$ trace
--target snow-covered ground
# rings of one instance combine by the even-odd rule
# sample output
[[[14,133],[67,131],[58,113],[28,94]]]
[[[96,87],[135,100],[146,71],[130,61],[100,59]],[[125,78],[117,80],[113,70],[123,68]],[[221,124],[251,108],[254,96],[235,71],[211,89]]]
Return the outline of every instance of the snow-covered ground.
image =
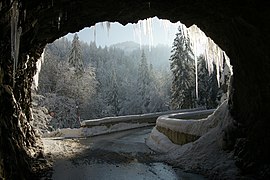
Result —
[[[226,127],[231,126],[234,121],[230,115],[227,104],[225,101],[215,112],[206,119],[200,120],[196,124],[179,127],[179,124],[166,124],[166,127],[170,128],[174,128],[175,131],[193,132],[197,131],[201,136],[198,140],[181,146],[172,143],[168,137],[161,133],[155,128],[153,128],[150,135],[146,139],[146,145],[155,151],[162,153],[157,157],[156,161],[161,162],[166,162],[176,167],[179,167],[185,171],[195,172],[201,174],[206,175],[211,179],[237,179],[239,177],[239,171],[235,164],[232,152],[227,152],[223,150],[224,142],[224,132],[226,131]],[[43,142],[45,146],[45,154],[52,154],[54,160],[64,157],[76,157],[78,154],[83,153],[90,147],[81,143],[79,139],[67,139],[64,137],[85,137],[110,133],[128,129],[136,128],[150,125],[147,123],[143,124],[119,123],[109,127],[105,126],[97,126],[89,128],[67,129],[62,129],[49,133],[44,133],[42,137],[51,137],[49,138],[43,138]],[[105,146],[103,147],[100,143],[99,148],[102,146],[104,150],[109,147]],[[126,143],[123,144],[120,149],[125,147]],[[106,138],[100,142],[107,142]],[[113,137],[113,134],[105,138]],[[162,122],[157,124],[161,126]],[[133,147],[130,144],[129,147]]]
[[[152,131],[152,132],[146,141],[146,144],[152,149],[161,152],[165,153],[164,156],[160,156],[160,159],[180,167],[188,171],[193,171],[204,174],[208,176],[212,179],[235,179],[239,176],[239,171],[235,164],[232,152],[228,153],[223,150],[224,140],[224,130],[233,123],[233,119],[230,115],[227,104],[226,100],[214,113],[214,114],[208,117],[206,125],[210,125],[205,133],[205,126],[204,124],[198,123],[202,125],[194,128],[199,131],[197,132],[204,132],[200,138],[195,141],[181,146],[173,144],[166,136],[161,133],[155,128]],[[176,130],[181,131],[186,131],[187,130],[178,127]],[[203,131],[201,131],[197,128],[200,128],[204,129]],[[185,126],[189,129],[192,128],[188,126]]]

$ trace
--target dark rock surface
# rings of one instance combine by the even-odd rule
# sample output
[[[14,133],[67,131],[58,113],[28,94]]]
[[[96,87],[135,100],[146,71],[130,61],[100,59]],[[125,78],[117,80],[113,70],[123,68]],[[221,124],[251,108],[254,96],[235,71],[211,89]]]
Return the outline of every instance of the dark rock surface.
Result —
[[[140,19],[156,16],[167,19],[173,22],[180,21],[188,26],[196,24],[222,48],[229,56],[233,65],[234,75],[230,97],[230,104],[231,112],[236,121],[234,130],[230,131],[232,139],[230,142],[230,146],[238,160],[238,165],[245,174],[254,174],[258,177],[264,178],[269,176],[270,128],[270,116],[269,112],[270,102],[270,50],[270,10],[270,3],[266,1],[241,0],[237,1],[229,0],[196,0],[192,1],[180,0],[165,1],[157,0],[138,0],[134,1],[126,0],[115,1],[111,0],[96,1],[82,0],[53,0],[49,1],[41,0],[5,0],[0,2],[0,136],[0,178],[13,179],[26,179],[31,173],[30,159],[41,150],[36,143],[37,139],[29,123],[31,119],[31,113],[30,109],[31,101],[30,89],[33,75],[35,71],[35,62],[40,55],[44,46],[48,43],[70,32],[78,31],[84,27],[93,25],[98,22],[107,21],[117,21],[123,24],[130,22],[136,22]],[[18,30],[21,26],[20,48],[16,73],[16,82],[13,86],[13,59],[11,55],[11,33],[12,7],[18,7]],[[231,146],[233,141],[236,146]]]

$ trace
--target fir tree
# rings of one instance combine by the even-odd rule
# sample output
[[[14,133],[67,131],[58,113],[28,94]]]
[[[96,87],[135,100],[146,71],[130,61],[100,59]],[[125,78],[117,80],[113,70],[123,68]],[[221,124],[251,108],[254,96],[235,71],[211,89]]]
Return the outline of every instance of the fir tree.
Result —
[[[112,73],[110,84],[109,102],[112,108],[111,110],[113,115],[119,115],[119,103],[118,84],[116,75],[115,68],[113,68]]]
[[[198,69],[198,92],[199,96],[198,101],[198,105],[201,106],[207,107],[208,105],[209,99],[208,94],[209,86],[212,86],[209,83],[210,76],[206,66],[206,62],[204,56],[203,57],[202,55],[198,57],[198,65],[197,63]]]
[[[70,53],[68,63],[69,61],[70,66],[73,68],[75,68],[75,71],[78,76],[82,74],[84,70],[83,65],[81,49],[79,38],[76,32],[73,38],[72,45],[72,47]]]
[[[172,93],[171,98],[171,102],[172,108],[176,109],[183,108],[193,108],[195,105],[195,75],[193,53],[191,49],[190,41],[188,37],[185,37],[183,33],[182,34],[181,29],[179,26],[179,32],[177,33],[173,43],[173,48],[171,52],[172,54],[170,58],[171,63],[170,67],[173,74],[173,78],[171,90]]]
[[[207,91],[208,92],[207,97],[208,97],[207,104],[206,103],[208,109],[209,108],[216,108],[218,104],[218,99],[221,99],[217,97],[218,95],[219,88],[218,86],[217,77],[216,73],[217,74],[216,66],[217,65],[213,64],[214,68],[213,67],[213,72],[210,74],[208,82],[209,85]]]
[[[138,74],[137,86],[138,90],[137,89],[138,99],[138,104],[136,105],[139,105],[140,113],[144,113],[148,112],[148,108],[150,101],[149,92],[150,78],[149,69],[146,57],[144,51],[143,51],[141,56],[141,60],[139,65]]]
[[[76,109],[77,119],[79,123],[80,121],[80,114],[79,105],[82,104],[82,100],[81,95],[78,88],[80,88],[81,87],[80,80],[82,78],[84,70],[83,65],[81,50],[79,39],[79,38],[76,32],[73,38],[72,45],[68,61],[70,66],[71,66],[72,70],[74,69],[74,73],[75,71],[73,78],[74,81],[77,82],[77,87],[75,90],[74,94],[75,94]]]

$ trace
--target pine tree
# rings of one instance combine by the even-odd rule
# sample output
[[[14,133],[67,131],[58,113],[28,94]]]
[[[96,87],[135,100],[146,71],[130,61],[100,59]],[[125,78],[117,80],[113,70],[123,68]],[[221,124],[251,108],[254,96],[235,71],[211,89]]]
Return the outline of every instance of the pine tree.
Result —
[[[208,97],[207,104],[207,108],[216,108],[218,104],[218,93],[219,89],[217,79],[217,75],[216,66],[217,65],[213,64],[214,68],[213,67],[213,72],[210,74],[208,82],[209,85],[207,91],[208,92],[207,97]]]
[[[79,39],[79,38],[76,32],[73,38],[72,45],[72,47],[70,53],[68,62],[72,69],[71,68],[71,72],[74,68],[74,73],[75,71],[73,78],[74,81],[77,82],[77,87],[75,90],[74,94],[75,94],[76,109],[77,119],[79,123],[80,121],[80,112],[79,107],[82,103],[82,100],[79,90],[81,87],[80,79],[82,78],[84,70],[83,65],[81,50]]]
[[[75,68],[75,72],[78,76],[82,74],[84,70],[83,65],[83,63],[81,49],[79,38],[76,32],[73,38],[72,45],[72,47],[70,53],[68,63],[69,61],[70,66],[73,68]]]
[[[206,62],[204,56],[203,57],[202,55],[198,57],[198,65],[197,63],[198,69],[198,95],[199,93],[198,105],[201,106],[207,107],[209,99],[208,94],[209,86],[210,86],[209,82],[209,78],[210,78],[208,70],[206,66]]]
[[[115,69],[116,68],[113,68],[112,73],[112,75],[110,79],[110,83],[109,102],[112,108],[111,110],[113,115],[117,116],[118,114],[119,116],[119,110],[120,110],[119,106],[119,102],[118,85]]]
[[[172,94],[171,98],[171,102],[172,108],[176,109],[183,108],[193,108],[195,105],[196,100],[195,99],[195,75],[193,53],[191,49],[190,41],[188,37],[185,37],[183,33],[182,34],[181,29],[179,26],[179,32],[177,33],[173,43],[173,48],[171,52],[172,54],[170,58],[171,63],[170,67],[173,74],[173,78],[171,90]]]
[[[144,52],[143,50],[141,57],[141,59],[138,70],[137,90],[138,100],[137,104],[139,107],[138,106],[139,113],[145,113],[149,111],[148,108],[150,101],[149,93],[150,77],[149,69],[146,57]]]

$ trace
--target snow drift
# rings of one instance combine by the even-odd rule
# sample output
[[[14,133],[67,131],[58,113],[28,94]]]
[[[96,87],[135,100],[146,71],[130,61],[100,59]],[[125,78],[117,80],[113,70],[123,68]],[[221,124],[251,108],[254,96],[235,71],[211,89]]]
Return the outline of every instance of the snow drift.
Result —
[[[238,169],[235,165],[232,152],[226,152],[223,150],[226,146],[226,142],[225,134],[227,127],[232,126],[234,121],[229,113],[227,101],[225,101],[215,112],[206,119],[201,121],[205,121],[203,125],[200,121],[196,124],[193,124],[194,128],[188,125],[184,127],[175,128],[175,130],[186,132],[193,132],[197,131],[201,136],[198,140],[182,145],[182,146],[173,144],[168,138],[154,128],[152,132],[146,141],[146,144],[152,149],[160,152],[165,153],[164,156],[160,156],[160,159],[164,160],[170,163],[180,167],[188,171],[193,171],[207,175],[211,178],[218,179],[229,179],[232,177],[236,178],[239,173]],[[159,123],[157,126],[164,125]]]

